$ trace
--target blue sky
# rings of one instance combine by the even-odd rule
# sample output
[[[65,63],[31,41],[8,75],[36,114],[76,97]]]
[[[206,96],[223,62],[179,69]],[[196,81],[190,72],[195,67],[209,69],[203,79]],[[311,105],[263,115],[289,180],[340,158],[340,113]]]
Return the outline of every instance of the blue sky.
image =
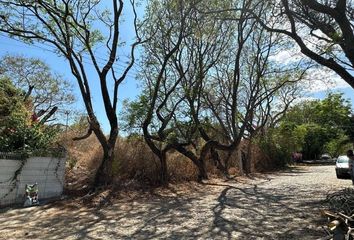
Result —
[[[1,33],[0,34],[0,57],[7,54],[14,55],[23,55],[27,57],[33,57],[41,59],[50,66],[53,71],[62,75],[67,80],[73,83],[75,94],[78,101],[73,105],[73,109],[84,111],[84,107],[76,80],[72,75],[68,64],[63,57],[59,57],[51,51],[54,50],[48,46],[44,46],[39,44],[29,45],[25,44],[20,41],[12,39]],[[97,72],[95,72],[90,64],[86,64],[90,81],[95,111],[105,131],[108,132],[109,128],[101,98],[101,94],[99,89]],[[136,73],[136,69],[133,68],[119,90],[119,109],[121,109],[122,99],[133,99],[138,95],[139,91],[135,77]],[[120,72],[124,63],[123,62],[118,65],[117,71]]]
[[[38,44],[30,45],[25,44],[20,41],[12,39],[0,32],[0,57],[6,54],[24,55],[25,56],[39,58],[48,64],[54,72],[61,74],[66,79],[73,83],[76,97],[78,101],[74,104],[73,109],[78,109],[84,111],[84,107],[78,87],[75,79],[72,75],[69,67],[64,58],[58,56],[53,52],[53,48],[46,45],[42,45]],[[105,132],[108,133],[109,127],[102,102],[101,95],[99,89],[97,73],[93,69],[92,65],[86,64],[88,68],[88,75],[90,79],[91,89],[93,97],[93,101],[95,112]],[[350,99],[354,107],[354,90],[341,80],[340,80],[334,75],[329,75],[334,78],[335,78],[338,83],[337,85],[328,87],[324,86],[317,89],[317,90],[307,94],[307,97],[323,99],[329,91],[338,92],[342,92],[346,98]],[[123,99],[134,99],[140,92],[136,78],[136,68],[133,68],[122,85],[119,90],[119,107],[118,111],[120,111]],[[127,40],[134,35],[133,29],[130,24],[132,14],[127,14],[126,21],[121,30],[123,36],[128,36]],[[118,72],[122,71],[124,64],[127,59],[121,57],[117,67]],[[127,47],[123,48],[119,54],[121,56],[129,53],[129,43]],[[97,54],[103,58],[105,54],[99,53]],[[140,9],[140,14],[142,13]]]
[[[53,53],[51,48],[47,46],[43,46],[38,44],[30,45],[25,44],[20,41],[12,39],[1,33],[0,36],[0,57],[6,54],[19,54],[30,57],[35,57],[40,59],[47,63],[51,67],[53,71],[62,75],[68,80],[74,84],[75,94],[77,98],[77,102],[73,105],[73,109],[77,109],[85,112],[84,107],[78,87],[75,79],[72,75],[69,67],[64,58],[60,57]],[[103,128],[106,133],[109,131],[109,126],[104,110],[98,84],[97,83],[97,74],[93,69],[91,65],[88,65],[88,74],[90,77],[92,85],[93,101],[96,113]],[[119,112],[122,106],[122,100],[127,99],[134,99],[139,93],[138,82],[136,79],[136,68],[133,68],[120,88],[119,93]],[[354,108],[354,90],[341,80],[336,80],[342,82],[335,86],[329,86],[331,87],[324,86],[313,92],[306,94],[309,98],[323,99],[329,91],[343,93],[344,97],[351,100],[353,106]],[[120,62],[117,70],[120,71],[124,63]]]
[[[324,78],[322,79],[313,81],[312,86],[309,88],[313,88],[307,94],[308,98],[323,99],[329,93],[331,92],[336,93],[341,93],[345,99],[347,99],[351,102],[353,111],[354,111],[354,89],[337,75],[336,73],[332,72],[330,72],[330,70],[323,68],[317,68],[319,69],[315,69],[316,73],[312,74],[316,76],[315,78]],[[327,82],[330,81],[332,82]]]
[[[343,94],[344,98],[349,99],[351,101],[353,109],[354,109],[354,89],[353,89],[349,87],[347,88],[340,88],[330,90],[333,92],[338,92]],[[326,90],[310,94],[315,98],[321,99],[324,98],[329,91],[327,90]]]
[[[1,57],[7,54],[14,55],[22,55],[26,57],[34,57],[40,59],[49,65],[53,72],[60,74],[67,80],[73,84],[77,101],[71,108],[85,113],[85,109],[79,89],[75,78],[71,73],[70,68],[66,60],[53,52],[56,49],[47,44],[44,45],[37,43],[29,45],[24,43],[17,39],[13,39],[2,33],[0,33],[0,57]],[[103,128],[105,133],[109,133],[109,124],[105,113],[99,85],[99,81],[97,73],[87,56],[84,61],[85,66],[87,69],[87,73],[91,90],[93,103],[95,112]],[[131,8],[128,4],[125,4],[127,12],[123,15],[123,19],[120,31],[121,40],[127,42],[126,46],[121,47],[118,53],[118,62],[115,68],[117,75],[121,73],[125,68],[128,58],[124,57],[130,53],[129,41],[131,41],[134,37],[134,29],[132,25],[133,14]],[[119,96],[118,113],[121,109],[123,99],[134,99],[139,93],[138,84],[136,80],[137,69],[133,67],[119,89]],[[106,62],[107,56],[104,48],[100,48],[95,51],[98,61],[102,65]],[[140,17],[143,13],[144,3],[137,10]],[[113,86],[112,80],[109,86]],[[101,6],[104,8],[108,6]]]
[[[78,87],[75,79],[72,75],[66,61],[61,57],[59,57],[51,51],[52,49],[47,46],[42,46],[37,44],[33,45],[28,45],[16,40],[10,38],[0,33],[0,56],[7,54],[19,54],[31,57],[35,57],[40,59],[47,63],[54,71],[64,76],[64,78],[70,81],[74,84],[75,94],[78,101],[73,106],[74,109],[79,109],[84,111],[84,107]],[[107,118],[106,120],[104,109],[100,95],[99,87],[97,84],[97,75],[90,65],[88,65],[90,80],[91,78],[93,97],[93,101],[96,113],[105,131],[108,132],[109,128]],[[136,69],[132,69],[126,80],[121,87],[119,93],[119,110],[121,109],[122,99],[133,99],[141,92],[137,86],[139,84],[135,78],[136,73]],[[341,83],[339,88],[328,87],[324,86],[316,91],[307,94],[308,97],[321,99],[324,98],[329,91],[337,92],[341,92],[346,98],[351,100],[351,101],[354,108],[354,90],[349,87],[345,87],[346,83]],[[123,62],[119,64],[118,72],[123,64]]]

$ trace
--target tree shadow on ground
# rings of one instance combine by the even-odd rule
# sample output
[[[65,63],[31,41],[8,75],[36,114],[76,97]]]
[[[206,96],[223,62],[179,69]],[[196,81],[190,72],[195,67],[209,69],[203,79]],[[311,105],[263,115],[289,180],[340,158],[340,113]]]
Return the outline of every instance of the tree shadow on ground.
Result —
[[[137,197],[127,197],[120,199],[110,199],[109,204],[96,208],[90,208],[72,201],[61,202],[33,208],[17,209],[11,209],[3,211],[0,218],[0,232],[2,237],[19,239],[23,238],[42,239],[315,239],[324,235],[318,230],[322,223],[319,213],[322,203],[323,189],[302,188],[298,185],[276,186],[269,184],[270,180],[276,176],[269,178],[258,179],[250,184],[246,184],[228,181],[226,183],[222,181],[200,185],[187,194],[180,194],[172,189],[170,194],[164,195],[157,192],[153,192]],[[300,169],[282,173],[291,178],[296,171],[306,171]]]
[[[218,202],[213,209],[214,217],[211,232],[211,238],[217,238],[221,236],[225,239],[301,239],[313,239],[323,236],[323,233],[318,231],[318,227],[324,223],[321,219],[319,213],[319,206],[323,205],[322,200],[311,199],[306,191],[302,192],[297,189],[287,188],[280,189],[270,188],[265,189],[261,188],[256,185],[246,188],[240,188],[233,186],[224,185],[224,189],[218,197]],[[226,214],[231,211],[234,214]],[[297,195],[293,194],[296,189]]]

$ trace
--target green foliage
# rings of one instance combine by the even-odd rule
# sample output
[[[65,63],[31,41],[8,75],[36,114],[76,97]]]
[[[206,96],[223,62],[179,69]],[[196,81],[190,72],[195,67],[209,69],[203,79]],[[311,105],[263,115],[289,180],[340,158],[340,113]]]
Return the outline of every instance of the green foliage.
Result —
[[[354,140],[354,115],[352,114],[349,121],[349,125],[345,130],[347,136],[348,134],[348,142],[352,142],[353,144]]]
[[[4,55],[0,60],[0,77],[10,78],[15,87],[23,91],[23,98],[28,98],[33,104],[33,110],[39,117],[43,116],[55,107],[63,108],[67,108],[75,99],[72,93],[72,86],[59,75],[52,73],[48,65],[41,60],[36,58],[30,58],[20,55]]]
[[[319,157],[322,153],[327,152],[334,156],[342,154],[347,146],[348,141],[351,137],[351,128],[347,126],[351,126],[351,105],[348,100],[344,99],[341,94],[330,93],[326,98],[321,101],[320,100],[303,102],[293,107],[286,115],[274,133],[278,140],[280,145],[287,148],[292,152],[299,151],[303,152],[304,158],[307,159],[314,159]]]
[[[299,151],[301,150],[304,139],[305,138],[307,129],[302,125],[298,125],[294,123],[290,122],[282,122],[279,128],[274,131],[275,136],[279,145],[286,148],[288,153]]]
[[[322,101],[317,104],[314,108],[315,114],[314,113],[316,123],[327,126],[332,126],[341,128],[343,126],[348,126],[350,121],[349,117],[351,113],[351,105],[349,101],[344,99],[341,94],[335,94],[331,93]]]
[[[31,119],[30,103],[23,102],[23,96],[20,90],[15,88],[9,79],[0,79],[0,112],[2,113],[0,119],[0,151],[14,151],[22,149],[25,150],[30,150],[49,147],[59,129],[43,125]]]
[[[121,121],[121,128],[122,130],[127,132],[130,134],[136,133],[140,131],[148,109],[149,105],[148,97],[144,94],[141,94],[137,100],[129,102],[130,101],[125,100],[123,103],[123,110],[120,116],[122,116]]]
[[[330,153],[332,157],[333,156],[338,156],[346,152],[346,151],[352,147],[352,144],[348,143],[348,136],[343,132],[339,132],[337,138],[333,139],[330,139],[330,141],[326,143],[324,147],[324,151]]]
[[[6,121],[6,117],[10,115],[14,110],[15,109],[19,109],[17,110],[21,111],[25,109],[21,99],[21,91],[20,91],[14,87],[9,78],[0,78],[0,123]]]
[[[328,132],[328,129],[320,125],[314,123],[310,123],[305,125],[306,133],[303,144],[303,149],[304,155],[306,159],[318,159],[319,155],[324,152],[324,146],[327,142],[331,140],[331,134],[332,133]]]
[[[290,149],[284,144],[285,136],[283,139],[279,139],[280,133],[279,135],[278,129],[270,129],[266,136],[258,138],[258,144],[259,146],[266,155],[270,158],[271,158],[275,165],[279,167],[284,166],[290,162],[291,158],[291,149]]]

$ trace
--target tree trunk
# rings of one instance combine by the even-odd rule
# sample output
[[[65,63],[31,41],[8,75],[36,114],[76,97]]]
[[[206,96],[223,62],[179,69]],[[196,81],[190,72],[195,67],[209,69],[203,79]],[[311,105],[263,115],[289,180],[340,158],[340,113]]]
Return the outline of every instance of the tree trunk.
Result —
[[[252,139],[250,139],[250,140],[247,147],[247,154],[245,162],[245,166],[244,167],[246,175],[249,175],[250,174],[252,170],[251,169],[252,153]]]
[[[162,186],[167,186],[169,181],[168,176],[167,166],[167,162],[166,153],[162,153],[160,156],[160,182]]]
[[[47,119],[51,118],[58,109],[58,107],[56,106],[54,107],[41,119],[40,124],[44,124],[49,120]]]
[[[225,167],[227,174],[229,174],[229,170],[231,166],[230,167],[231,163],[230,165],[230,159],[232,155],[235,151],[234,148],[233,150],[229,150],[227,153],[227,156],[225,160]]]
[[[101,163],[97,171],[95,176],[94,187],[106,186],[112,183],[112,176],[113,178],[112,169],[112,164],[114,159],[114,155],[115,145],[117,140],[118,134],[118,128],[117,124],[111,124],[111,129],[110,134],[108,140],[102,131],[96,117],[92,114],[90,117],[90,128],[95,134],[100,143],[103,150],[103,158]],[[110,116],[113,117],[115,116]]]
[[[199,172],[198,177],[198,181],[201,182],[203,180],[207,180],[208,178],[207,170],[206,169],[205,162],[203,158],[200,158],[197,164],[197,165]]]
[[[114,145],[113,147],[111,146],[112,147],[107,147],[105,151],[104,149],[103,159],[97,171],[95,176],[94,187],[106,186],[112,183],[112,176],[113,178],[112,171],[112,163],[114,159]]]
[[[195,165],[198,169],[199,173],[198,174],[198,180],[200,183],[203,179],[204,180],[208,179],[208,176],[205,165],[205,160],[206,154],[209,150],[210,149],[205,146],[204,146],[199,158],[191,151],[181,145],[177,144],[178,145],[174,145],[173,148],[183,155],[190,159]]]
[[[214,164],[223,174],[228,175],[228,161],[229,157],[225,159],[224,164],[221,161],[218,151],[214,148],[213,147],[210,149],[210,153],[212,158],[214,162]],[[230,154],[227,155],[230,156]]]
[[[239,165],[239,173],[242,177],[244,174],[244,155],[242,151],[240,146],[239,145],[237,149],[236,152],[237,150],[237,154]]]

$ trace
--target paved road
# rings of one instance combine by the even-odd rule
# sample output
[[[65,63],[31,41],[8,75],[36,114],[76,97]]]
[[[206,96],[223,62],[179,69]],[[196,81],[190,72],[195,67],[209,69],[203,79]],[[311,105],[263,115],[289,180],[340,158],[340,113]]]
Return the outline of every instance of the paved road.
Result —
[[[125,197],[114,201],[108,206],[97,209],[88,208],[71,201],[64,204],[51,205],[22,209],[9,209],[0,211],[0,239],[171,239],[316,239],[323,235],[320,227],[324,222],[319,213],[320,209],[325,207],[323,201],[328,193],[347,187],[351,187],[351,180],[337,180],[332,166],[301,166],[281,173],[264,175],[254,179],[240,179],[233,181],[212,180],[204,185],[196,185],[186,193],[177,188],[154,195],[146,195],[136,198]]]

